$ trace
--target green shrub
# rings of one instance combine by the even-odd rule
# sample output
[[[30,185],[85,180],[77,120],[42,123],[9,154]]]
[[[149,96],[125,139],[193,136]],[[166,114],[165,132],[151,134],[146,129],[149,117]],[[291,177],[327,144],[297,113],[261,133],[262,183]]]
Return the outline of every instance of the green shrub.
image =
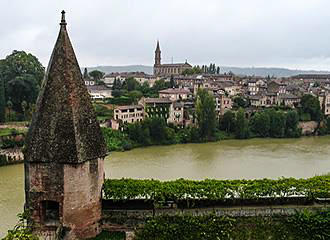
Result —
[[[197,199],[222,200],[238,198],[243,199],[258,199],[266,197],[280,198],[294,196],[298,195],[307,197],[311,199],[318,197],[330,197],[330,176],[317,176],[312,178],[306,179],[283,178],[276,180],[267,179],[253,180],[214,180],[208,179],[201,181],[179,179],[174,181],[167,181],[163,182],[156,180],[113,179],[106,179],[104,185],[104,199],[124,200],[127,199],[149,199],[156,202],[169,200],[173,201],[186,200],[192,202]]]
[[[181,216],[159,216],[149,219],[143,228],[136,233],[136,240],[201,240],[213,240],[217,239],[226,240],[263,240],[267,239],[272,240],[328,240],[330,235],[330,210],[313,213],[308,211],[300,212],[288,217],[279,216],[265,217],[228,217],[211,215],[203,216],[179,215]]]
[[[303,121],[311,121],[311,117],[310,113],[302,113],[300,116],[300,120]]]

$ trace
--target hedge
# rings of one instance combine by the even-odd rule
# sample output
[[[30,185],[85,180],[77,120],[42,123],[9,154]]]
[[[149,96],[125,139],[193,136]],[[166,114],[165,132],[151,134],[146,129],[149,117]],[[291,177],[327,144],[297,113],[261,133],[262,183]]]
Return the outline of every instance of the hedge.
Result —
[[[201,240],[213,240],[217,239],[226,240],[263,240],[267,239],[272,240],[325,240],[330,239],[330,210],[323,211],[314,213],[307,211],[297,213],[289,217],[253,217],[237,218],[211,215],[207,216],[189,216],[185,215],[177,216],[160,216],[149,219],[142,229],[136,232],[136,240]]]
[[[238,199],[282,198],[303,196],[309,199],[326,198],[330,198],[330,175],[318,176],[307,179],[281,178],[277,180],[268,179],[252,180],[214,180],[208,179],[201,181],[179,179],[174,181],[143,180],[125,179],[106,179],[104,184],[103,193],[104,200],[119,200],[142,199],[158,201],[165,201],[169,200],[173,201],[202,199],[215,200]]]

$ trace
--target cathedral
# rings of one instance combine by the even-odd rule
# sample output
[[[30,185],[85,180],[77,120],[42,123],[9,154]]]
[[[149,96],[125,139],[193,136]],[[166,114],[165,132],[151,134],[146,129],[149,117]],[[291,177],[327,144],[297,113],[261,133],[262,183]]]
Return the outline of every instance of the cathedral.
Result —
[[[155,52],[155,58],[154,71],[154,75],[178,75],[182,74],[183,71],[187,69],[191,69],[192,67],[187,61],[184,63],[179,63],[165,64],[161,64],[161,52],[159,44],[159,41],[157,41],[157,44]]]

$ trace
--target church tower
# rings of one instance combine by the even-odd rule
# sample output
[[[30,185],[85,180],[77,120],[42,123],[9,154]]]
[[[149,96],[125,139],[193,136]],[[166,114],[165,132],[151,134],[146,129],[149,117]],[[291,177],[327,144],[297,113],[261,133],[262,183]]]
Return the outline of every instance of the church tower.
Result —
[[[154,66],[156,67],[161,65],[161,52],[159,44],[159,41],[157,41],[157,44],[155,52],[155,62]]]
[[[30,211],[32,220],[36,225],[35,232],[42,237],[51,236],[56,232],[61,232],[65,239],[83,239],[96,236],[100,231],[99,222],[101,218],[101,193],[104,180],[104,170],[103,165],[106,154],[106,146],[87,90],[66,28],[65,12],[63,10],[58,38],[54,47],[38,99],[36,108],[26,140],[26,147],[24,151],[25,159],[25,209]]]

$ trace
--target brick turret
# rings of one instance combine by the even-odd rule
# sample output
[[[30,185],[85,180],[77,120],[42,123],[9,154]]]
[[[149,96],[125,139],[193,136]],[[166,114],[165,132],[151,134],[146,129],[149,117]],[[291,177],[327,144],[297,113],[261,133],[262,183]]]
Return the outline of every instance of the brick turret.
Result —
[[[60,227],[64,229],[65,239],[81,239],[95,236],[100,232],[99,222],[101,215],[101,193],[104,177],[103,159],[106,155],[106,147],[91,101],[89,94],[84,84],[83,78],[66,28],[65,12],[62,11],[60,30],[38,98],[36,110],[28,133],[25,152],[25,189],[26,199],[25,208],[31,211],[31,219],[35,222],[37,227],[36,231],[42,236],[53,233]]]

